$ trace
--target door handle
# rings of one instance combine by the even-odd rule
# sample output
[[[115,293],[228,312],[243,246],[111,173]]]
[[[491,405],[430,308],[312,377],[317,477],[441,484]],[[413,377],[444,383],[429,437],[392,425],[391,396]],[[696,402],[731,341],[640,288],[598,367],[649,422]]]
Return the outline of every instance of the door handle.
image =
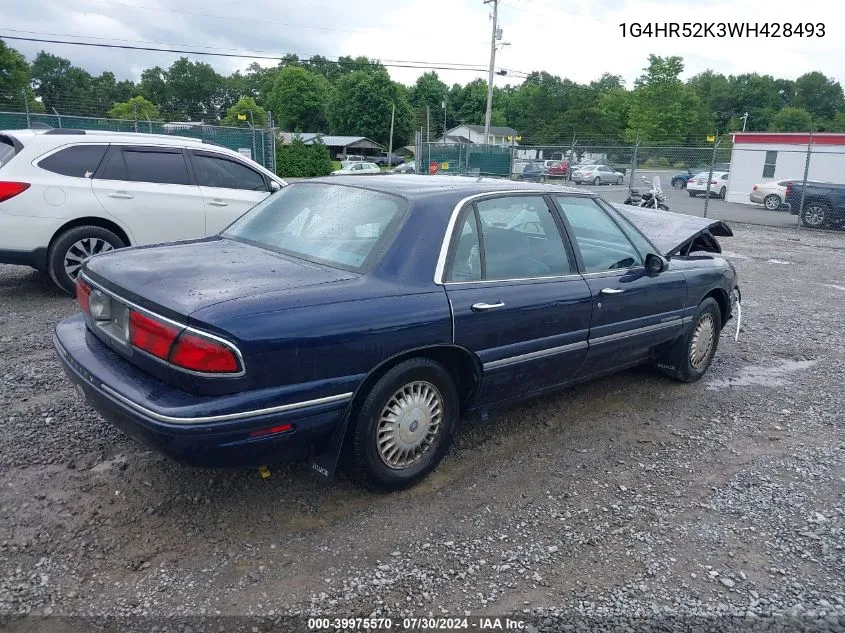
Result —
[[[217,199],[213,199],[208,203],[210,206],[214,206],[223,207],[228,206],[228,203],[222,200]]]
[[[505,306],[505,302],[499,301],[497,303],[491,304],[480,302],[482,303],[476,303],[471,306],[472,311],[481,312],[503,307]]]
[[[619,294],[624,292],[624,289],[614,288],[603,288],[600,292],[604,295],[612,295]]]
[[[133,199],[134,196],[125,192],[119,192],[114,192],[107,195],[111,198],[122,199]]]

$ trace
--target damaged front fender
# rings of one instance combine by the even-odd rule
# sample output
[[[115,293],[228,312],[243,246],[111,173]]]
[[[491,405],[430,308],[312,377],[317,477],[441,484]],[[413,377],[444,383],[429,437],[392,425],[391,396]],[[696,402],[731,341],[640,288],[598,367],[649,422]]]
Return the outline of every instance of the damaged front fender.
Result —
[[[661,252],[664,257],[670,257],[674,255],[686,255],[693,252],[704,252],[721,253],[721,247],[716,237],[729,237],[734,235],[731,229],[724,221],[619,204],[613,204],[614,208],[636,226]]]

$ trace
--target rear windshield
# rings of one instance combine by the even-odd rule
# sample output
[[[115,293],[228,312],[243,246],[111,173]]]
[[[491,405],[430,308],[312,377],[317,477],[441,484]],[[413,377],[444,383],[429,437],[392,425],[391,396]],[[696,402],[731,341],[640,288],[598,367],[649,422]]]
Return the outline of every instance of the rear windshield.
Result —
[[[223,236],[243,241],[293,256],[362,273],[391,239],[407,207],[407,203],[402,198],[365,189],[347,186],[317,183],[296,183],[285,188],[262,201],[223,232]]]
[[[0,168],[6,164],[16,155],[17,152],[10,138],[4,136],[0,136]]]

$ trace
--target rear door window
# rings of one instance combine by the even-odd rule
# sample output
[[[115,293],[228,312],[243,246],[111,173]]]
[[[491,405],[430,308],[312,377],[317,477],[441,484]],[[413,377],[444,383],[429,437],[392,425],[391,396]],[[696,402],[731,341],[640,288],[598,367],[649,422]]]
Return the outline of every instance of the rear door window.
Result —
[[[194,185],[190,178],[184,156],[180,149],[171,150],[166,148],[146,149],[131,147],[125,147],[111,153],[107,159],[102,171],[97,177],[103,179],[164,184]]]
[[[76,145],[59,150],[38,162],[40,168],[60,175],[84,178],[89,178],[94,174],[108,149],[108,145]]]
[[[267,185],[262,175],[253,169],[237,161],[220,156],[216,156],[206,153],[193,152],[192,159],[198,186],[235,189],[267,192]]]
[[[10,139],[0,136],[0,168],[7,163],[16,155],[17,151]]]

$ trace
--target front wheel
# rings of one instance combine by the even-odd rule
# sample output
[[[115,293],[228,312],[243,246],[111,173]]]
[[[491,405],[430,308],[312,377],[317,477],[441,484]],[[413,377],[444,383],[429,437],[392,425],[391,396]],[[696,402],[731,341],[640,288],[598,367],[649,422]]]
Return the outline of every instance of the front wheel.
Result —
[[[714,298],[708,297],[699,304],[692,322],[687,330],[657,363],[658,368],[668,377],[683,382],[694,382],[700,379],[707,371],[717,350],[722,325],[719,305]]]
[[[683,189],[685,186],[685,182],[679,179],[677,180],[672,181],[672,187],[677,190]]]
[[[664,211],[669,211],[669,206],[663,203],[659,203],[661,204],[658,204],[658,209]]]
[[[403,362],[389,370],[374,386],[366,397],[354,422],[351,441],[351,463],[353,477],[368,488],[385,492],[407,488],[415,484],[434,470],[448,451],[459,415],[458,394],[450,374],[441,364],[426,358],[415,358]]]
[[[593,183],[596,187],[597,186],[601,185],[601,177],[597,176],[593,181]]]
[[[619,176],[616,181],[617,186],[618,185],[622,185],[623,183],[623,177],[621,176]]]
[[[112,231],[96,226],[87,225],[69,229],[58,235],[54,240],[48,252],[48,271],[53,281],[62,289],[70,294],[74,294],[76,278],[83,262],[86,258],[126,246],[122,240]]]
[[[726,187],[722,187],[719,192],[718,198],[724,200],[726,197]]]
[[[696,197],[697,194],[696,193],[692,191],[688,191],[689,196],[692,197]]]

